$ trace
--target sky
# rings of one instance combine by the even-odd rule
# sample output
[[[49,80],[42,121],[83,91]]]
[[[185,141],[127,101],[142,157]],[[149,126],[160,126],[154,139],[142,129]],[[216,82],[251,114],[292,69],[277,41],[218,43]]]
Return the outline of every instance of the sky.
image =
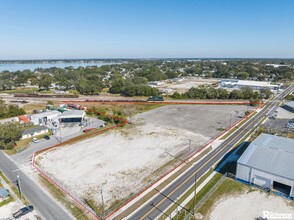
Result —
[[[294,0],[289,0],[0,0],[0,60],[11,59],[44,59],[99,58],[206,58],[210,57],[221,58],[294,58]]]

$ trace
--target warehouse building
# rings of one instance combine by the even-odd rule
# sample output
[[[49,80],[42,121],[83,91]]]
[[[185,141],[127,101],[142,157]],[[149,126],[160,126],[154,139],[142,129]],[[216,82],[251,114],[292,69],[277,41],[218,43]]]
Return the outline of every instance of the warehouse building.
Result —
[[[72,123],[81,122],[83,121],[86,114],[85,111],[79,110],[69,110],[71,111],[66,111],[62,113],[59,117],[60,124],[61,123]]]
[[[258,185],[269,189],[273,189],[280,192],[289,197],[294,198],[294,140],[286,138],[273,135],[266,134],[262,134],[253,141],[242,155],[237,162],[237,174],[236,172],[237,179],[244,181],[248,183]]]
[[[47,125],[47,122],[51,122],[55,120],[61,113],[59,111],[53,110],[55,111],[46,111],[41,113],[35,114],[30,115],[30,121],[35,125]]]
[[[269,83],[271,82],[263,81],[244,80],[232,79],[222,79],[219,83],[220,86],[224,88],[227,88],[240,89],[244,87],[249,87],[253,89],[254,90],[260,90],[265,88],[269,88],[271,90],[277,90],[279,89],[281,85],[273,85]]]
[[[294,113],[294,101],[290,101],[292,102],[289,102],[283,105],[283,108],[293,113]]]

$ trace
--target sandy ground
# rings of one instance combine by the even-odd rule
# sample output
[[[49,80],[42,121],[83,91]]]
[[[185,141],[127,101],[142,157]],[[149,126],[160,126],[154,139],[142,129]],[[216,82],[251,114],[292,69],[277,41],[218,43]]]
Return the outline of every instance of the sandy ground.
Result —
[[[173,160],[179,162],[175,157],[185,154],[188,155],[189,143],[188,139],[192,139],[191,147],[192,151],[198,149],[206,143],[216,134],[221,133],[216,128],[228,126],[230,112],[237,109],[242,115],[248,107],[242,106],[198,106],[185,106],[166,106],[135,116],[132,120],[134,124],[128,127],[109,132],[105,134],[89,139],[45,153],[39,156],[39,162],[42,168],[70,191],[81,198],[91,199],[99,203],[101,202],[101,186],[103,189],[103,194],[106,205],[109,205],[115,201],[123,199],[132,193],[136,193],[171,167],[171,165],[166,166],[164,165]],[[161,166],[163,169],[158,170]]]
[[[280,197],[272,195],[269,195],[263,192],[256,191],[237,196],[225,198],[218,201],[210,215],[210,220],[217,220],[221,219],[232,220],[252,220],[258,217],[263,217],[263,211],[282,213],[287,213],[292,214],[292,219],[294,219],[294,203]]]
[[[19,210],[18,204],[15,202],[11,202],[6,205],[1,207],[0,208],[0,218],[6,218],[11,216],[12,214],[13,213],[18,210]]]
[[[251,107],[239,105],[235,106],[231,105],[170,105],[159,108],[137,115],[135,119],[143,118],[143,120],[149,123],[154,124],[158,126],[163,126],[176,128],[186,130],[194,133],[201,134],[206,136],[213,137],[220,133],[220,128],[226,128],[232,125],[242,117],[244,116],[246,110],[251,110]]]
[[[108,204],[118,199],[122,199],[131,193],[138,191],[147,184],[146,177],[155,178],[152,174],[157,168],[162,166],[173,158],[168,154],[176,155],[183,151],[187,151],[187,137],[192,137],[192,134],[175,129],[162,128],[150,125],[143,126],[124,130],[125,134],[119,131],[115,131],[93,138],[47,153],[41,161],[42,166],[47,173],[54,176],[57,180],[65,185],[72,191],[77,193],[80,197],[91,198],[99,202],[101,198],[100,191],[103,185],[104,199]],[[200,145],[204,144],[210,138],[200,135],[196,135]],[[170,154],[165,153],[166,151]]]
[[[218,80],[214,79],[204,79],[193,77],[187,77],[189,78],[185,78],[183,81],[179,82],[169,82],[168,80],[164,81],[165,83],[164,85],[156,86],[159,89],[163,91],[167,91],[167,93],[172,93],[177,92],[182,93],[187,91],[191,88],[193,87],[197,87],[200,85],[209,85],[214,84],[218,82]]]

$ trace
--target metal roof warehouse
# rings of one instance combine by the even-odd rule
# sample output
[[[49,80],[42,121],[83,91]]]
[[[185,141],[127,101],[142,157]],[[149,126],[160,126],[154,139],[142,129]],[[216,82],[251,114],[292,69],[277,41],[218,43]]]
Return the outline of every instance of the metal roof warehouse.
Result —
[[[85,111],[79,110],[69,110],[71,111],[66,111],[62,113],[59,117],[60,122],[82,122],[82,121],[86,114]]]
[[[284,194],[293,198],[294,196],[294,140],[286,138],[268,134],[262,134],[252,142],[237,162],[237,178],[246,182],[255,184],[266,188],[273,189],[281,192]]]

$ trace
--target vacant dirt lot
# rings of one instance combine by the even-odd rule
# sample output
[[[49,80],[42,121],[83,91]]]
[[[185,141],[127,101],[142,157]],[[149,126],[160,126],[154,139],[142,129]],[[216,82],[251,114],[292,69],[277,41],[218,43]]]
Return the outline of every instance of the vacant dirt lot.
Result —
[[[292,218],[294,218],[294,203],[280,197],[272,195],[269,195],[263,192],[255,191],[253,192],[249,192],[245,194],[237,196],[233,196],[222,199],[218,201],[211,214],[209,219],[212,220],[226,219],[227,220],[250,220],[254,219],[258,217],[263,217],[263,213],[264,211],[280,213],[285,213],[292,214]]]
[[[172,105],[159,108],[140,114],[135,117],[138,120],[142,119],[147,122],[153,124],[157,126],[163,126],[186,130],[195,133],[204,135],[209,137],[213,137],[220,133],[220,129],[229,127],[231,120],[231,124],[235,123],[236,120],[240,120],[240,117],[243,117],[245,112],[248,108],[247,106],[217,105],[177,105],[173,106]]]
[[[215,79],[205,79],[194,77],[188,77],[184,79],[180,82],[170,82],[166,80],[164,85],[157,86],[157,88],[158,88],[163,91],[167,91],[167,93],[171,93],[178,92],[182,93],[187,91],[191,88],[193,87],[197,87],[200,85],[208,85],[215,84],[219,81]]]
[[[188,139],[192,139],[191,147],[192,151],[198,149],[212,138],[212,137],[221,132],[218,128],[224,128],[228,126],[230,119],[230,115],[235,115],[238,110],[237,115],[243,115],[247,107],[243,106],[166,106],[143,113],[138,115],[133,118],[133,124],[127,127],[118,129],[96,137],[50,151],[39,156],[39,162],[42,168],[68,189],[82,198],[91,199],[99,204],[101,200],[100,189],[103,188],[104,199],[108,207],[115,201],[123,199],[132,193],[136,193],[145,186],[149,184],[179,161],[178,157],[183,158],[188,155]]]

